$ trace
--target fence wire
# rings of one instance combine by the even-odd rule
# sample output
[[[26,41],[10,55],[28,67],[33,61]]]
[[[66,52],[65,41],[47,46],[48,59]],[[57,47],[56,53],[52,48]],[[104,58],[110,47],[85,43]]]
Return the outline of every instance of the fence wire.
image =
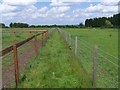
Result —
[[[99,48],[97,48],[97,64],[96,71],[97,69],[96,82],[96,87],[101,88],[118,88],[118,71],[119,65],[118,67],[118,62],[120,59],[119,59],[116,57],[103,50]],[[74,36],[73,35],[58,28],[57,31],[58,29],[61,35],[69,46],[71,47],[71,49],[75,55],[75,50],[77,47],[77,53],[76,55],[79,59],[80,63],[91,77],[92,81],[93,80],[93,76],[94,72],[93,74],[94,68],[93,70],[94,64],[93,65],[94,55],[94,45],[92,45],[86,41],[80,38],[80,37]],[[77,43],[76,41],[76,37],[77,37]]]

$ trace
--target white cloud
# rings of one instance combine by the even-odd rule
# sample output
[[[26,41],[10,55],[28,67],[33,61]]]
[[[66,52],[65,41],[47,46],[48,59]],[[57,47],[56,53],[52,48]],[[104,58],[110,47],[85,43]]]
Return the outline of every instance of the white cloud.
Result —
[[[117,5],[120,0],[100,0],[101,3],[105,5]]]
[[[22,18],[18,18],[20,19],[29,20],[41,17],[46,17],[47,16],[46,12],[48,8],[47,7],[43,7],[39,9],[33,5],[32,5],[28,7],[27,7],[23,10],[19,12],[18,13],[18,17],[20,17]],[[23,17],[21,17],[21,16],[22,16]]]
[[[59,7],[57,8],[58,12],[63,13],[69,10],[71,8],[68,6],[61,6],[63,7]]]
[[[72,23],[81,22],[87,18],[99,17],[106,16],[111,16],[117,12],[118,12],[118,6],[116,5],[111,5],[113,4],[108,5],[106,1],[106,3],[102,3],[106,0],[100,1],[102,2],[96,5],[92,5],[92,4],[86,8],[82,9],[79,8],[79,6],[75,6],[78,7],[74,9],[74,11],[73,12],[73,7],[69,5],[74,4],[75,1],[76,2],[80,2],[84,1],[88,2],[93,0],[87,0],[89,1],[83,0],[52,0],[52,3],[50,5],[53,7],[42,6],[44,7],[39,8],[34,5],[34,2],[35,4],[36,0],[25,0],[27,1],[19,0],[10,0],[12,1],[5,0],[4,3],[0,5],[0,7],[3,5],[3,8],[0,8],[0,11],[4,12],[2,14],[4,21],[7,20],[5,21],[9,20],[17,22],[29,22],[34,24],[35,23],[61,23],[65,22],[68,23]],[[73,3],[66,3],[68,2],[73,2]],[[13,2],[14,1],[16,2]]]
[[[18,14],[11,12],[7,13],[1,14],[1,17],[2,21],[6,21],[14,19],[12,18],[14,17]]]
[[[42,12],[45,12],[49,9],[46,7],[47,6],[43,7],[37,11],[44,13]]]
[[[11,13],[8,13],[2,14],[2,17],[13,17],[17,14],[15,13],[9,12]]]
[[[59,7],[53,7],[47,12],[50,14],[58,14],[68,12],[66,11],[70,10],[70,7],[68,6],[63,6]]]
[[[0,12],[4,13],[5,12],[10,12],[16,9],[16,8],[17,7],[6,4],[0,4]]]
[[[106,12],[108,13],[113,12],[117,12],[118,10],[118,6],[111,6],[99,4],[95,5],[91,5],[87,8],[84,10],[87,12]]]
[[[51,0],[51,4],[49,5],[54,6],[65,6],[69,4],[65,3],[64,3],[60,0]]]
[[[3,0],[3,4],[4,3],[11,5],[31,5],[37,2],[37,0]]]

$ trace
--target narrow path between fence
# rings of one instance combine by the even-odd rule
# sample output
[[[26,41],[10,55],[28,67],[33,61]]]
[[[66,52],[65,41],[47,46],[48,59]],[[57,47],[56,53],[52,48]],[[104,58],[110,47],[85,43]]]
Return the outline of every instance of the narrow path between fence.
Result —
[[[36,59],[31,60],[27,66],[22,76],[20,85],[19,86],[19,87],[24,88],[76,88],[87,87],[91,87],[90,82],[90,81],[87,76],[83,69],[82,69],[80,65],[77,61],[72,55],[68,47],[63,40],[57,31],[55,31],[46,44],[40,51],[41,52]]]
[[[27,51],[22,52],[18,50],[19,56],[18,54],[19,62],[19,67],[20,73],[21,73],[25,66],[28,61],[32,59],[31,58],[35,57],[35,51],[33,45],[32,47],[33,41],[33,40],[30,41],[26,43],[26,44],[19,48],[17,49],[23,49],[23,48]],[[2,80],[3,82],[2,81],[3,87],[14,87],[15,86],[14,79],[15,81],[14,77],[15,79],[14,72],[14,64],[13,64],[6,69],[2,68],[3,70],[2,71],[3,75],[2,76]],[[42,42],[38,41],[36,43],[38,49],[39,49],[41,44],[40,43]],[[27,49],[28,46],[28,51]]]

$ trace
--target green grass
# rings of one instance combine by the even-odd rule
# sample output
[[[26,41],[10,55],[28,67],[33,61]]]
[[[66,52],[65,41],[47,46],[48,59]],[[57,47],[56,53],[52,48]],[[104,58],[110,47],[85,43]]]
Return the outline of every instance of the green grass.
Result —
[[[84,49],[83,53],[79,55],[77,59],[69,49],[63,40],[58,34],[57,32],[53,34],[53,35],[47,42],[45,47],[39,49],[40,52],[39,56],[34,59],[30,61],[25,70],[21,75],[21,83],[19,87],[29,87],[33,88],[34,87],[48,88],[59,87],[64,88],[71,87],[91,87],[92,70],[93,56],[92,58],[93,53],[88,54],[88,49],[83,46],[80,44],[81,49],[79,50]],[[72,39],[74,39],[76,35],[77,37],[78,35],[78,39],[84,40],[92,46],[96,45],[103,50],[116,57],[118,57],[118,30],[113,28],[111,29],[90,28],[61,28],[64,30],[72,34]],[[101,69],[102,75],[99,76],[97,86],[102,87],[117,87],[116,80],[111,80],[114,78],[111,78],[111,76],[115,77],[116,73],[116,68],[110,63],[104,64],[104,59],[102,60],[101,58],[102,61],[98,63],[100,63],[104,69],[108,71],[108,73],[106,75]],[[3,32],[2,41],[3,39],[3,48],[5,48],[13,44],[13,34]],[[18,33],[17,36],[17,42],[21,41],[29,37],[29,33]],[[31,28],[31,30],[36,30],[47,29],[49,28]],[[23,49],[19,52],[23,52],[27,49],[25,48],[21,48]],[[111,61],[117,64],[118,61],[113,60]],[[7,31],[12,29],[4,29],[4,31]],[[29,30],[29,28],[25,29],[24,28],[21,30]],[[106,76],[108,74],[112,75],[110,76]],[[87,55],[91,57],[86,57]],[[109,57],[105,55],[108,59]],[[22,29],[18,29],[16,30],[20,30]],[[6,58],[8,61],[10,58],[9,59]],[[106,84],[102,83],[105,82]],[[37,37],[40,38],[42,37]]]
[[[108,53],[116,57],[118,57],[118,30],[116,29],[98,29],[100,28],[95,29],[91,28],[81,29],[66,28],[62,30],[64,30],[72,34],[72,40],[74,39],[75,39],[75,36],[78,36],[78,53],[79,51],[78,55],[77,55],[80,61],[80,63],[89,74],[91,77],[92,79],[93,67],[93,47],[96,45],[103,50]],[[111,88],[118,87],[118,81],[117,83],[118,75],[118,60],[114,58],[113,58],[108,55],[104,53],[99,50],[98,50],[97,63],[97,87],[103,87],[107,88],[109,87]],[[88,49],[85,45],[84,46],[80,40],[84,40],[88,43],[88,47],[89,47],[92,49]],[[103,55],[105,58],[101,57],[99,54]],[[112,35],[111,37],[108,35]],[[74,44],[75,40],[73,41],[73,42]],[[112,64],[115,63],[116,65]],[[106,57],[108,59],[105,59]],[[112,62],[114,63],[111,63]]]
[[[72,53],[67,46],[63,40],[58,33],[59,32],[55,32],[51,38],[48,41],[45,46],[41,50],[40,48],[40,53],[34,60],[30,61],[26,69],[22,75],[21,83],[20,83],[19,87],[30,88],[65,88],[76,88],[91,87],[91,81],[89,77],[86,73],[82,68],[75,57],[72,55]]]
[[[118,29],[112,28],[114,29],[107,29],[93,28],[84,28],[86,29],[82,28],[64,28],[62,29],[72,34],[74,39],[76,35],[77,36],[81,39],[87,41],[89,43],[91,44],[89,45],[95,46],[93,45],[98,45],[98,47],[115,56],[118,57]],[[108,35],[112,35],[111,37]]]
[[[2,49],[7,48],[9,46],[14,44],[14,33],[11,31],[16,30],[16,31],[23,30],[47,30],[50,28],[3,28],[2,31]],[[18,32],[20,33],[16,33],[16,42],[19,42],[24,40],[30,37],[30,33],[22,32]],[[39,37],[39,40],[41,40],[40,37],[41,39],[41,34]],[[31,34],[35,34],[37,33],[33,33]]]

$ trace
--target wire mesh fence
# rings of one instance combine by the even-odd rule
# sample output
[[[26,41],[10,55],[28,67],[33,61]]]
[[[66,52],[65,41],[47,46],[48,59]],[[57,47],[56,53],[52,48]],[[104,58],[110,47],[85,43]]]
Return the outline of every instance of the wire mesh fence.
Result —
[[[92,81],[92,83],[93,87],[102,88],[118,88],[118,67],[119,69],[118,63],[119,59],[116,57],[99,48],[100,47],[94,47],[98,45],[92,45],[88,43],[88,42],[84,40],[79,37],[75,36],[73,36],[69,33],[65,32],[65,31],[58,28],[57,27],[57,31],[58,29],[61,35],[64,39],[68,45],[71,49],[73,53],[74,53],[76,57],[78,57],[80,63],[89,75]]]

